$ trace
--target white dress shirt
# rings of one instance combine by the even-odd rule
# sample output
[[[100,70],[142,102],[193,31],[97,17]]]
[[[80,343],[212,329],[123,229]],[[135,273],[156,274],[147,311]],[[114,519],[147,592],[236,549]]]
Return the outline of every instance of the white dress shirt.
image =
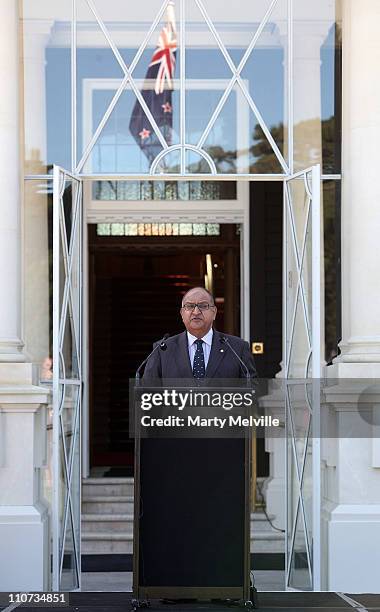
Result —
[[[205,336],[201,338],[203,342],[202,346],[203,350],[205,365],[205,369],[207,366],[211,350],[212,341],[213,335],[213,330],[211,327]],[[199,339],[187,331],[188,345],[189,355],[192,369],[196,350],[196,346],[195,342]]]

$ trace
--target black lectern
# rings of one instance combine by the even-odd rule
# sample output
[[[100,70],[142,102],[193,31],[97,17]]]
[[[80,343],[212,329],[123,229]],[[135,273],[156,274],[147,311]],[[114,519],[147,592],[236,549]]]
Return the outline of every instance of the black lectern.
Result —
[[[249,608],[254,594],[250,584],[250,503],[251,461],[251,428],[245,426],[243,435],[236,437],[141,437],[136,426],[135,453],[134,539],[133,584],[134,608],[140,607],[150,599],[221,599],[238,600]]]

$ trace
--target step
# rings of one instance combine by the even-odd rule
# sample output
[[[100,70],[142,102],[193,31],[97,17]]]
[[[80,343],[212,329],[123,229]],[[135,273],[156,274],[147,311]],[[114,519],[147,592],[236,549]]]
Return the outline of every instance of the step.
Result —
[[[92,477],[91,478],[83,479],[82,484],[82,497],[85,501],[89,496],[94,496],[98,497],[103,496],[133,496],[134,488],[134,478],[108,478],[104,477],[100,478]]]
[[[254,511],[256,512],[251,512],[251,522],[254,521],[267,521],[267,518],[264,512],[262,511]],[[268,515],[271,520],[274,520],[274,515]]]
[[[82,539],[81,554],[131,554],[133,551],[133,535],[118,532],[110,534],[107,532],[99,532],[95,533],[82,533]]]
[[[82,514],[82,535],[84,534],[97,532],[106,533],[113,533],[117,532],[127,534],[133,534],[133,514],[110,514]]]
[[[82,501],[82,514],[114,514],[133,515],[133,496],[86,496]]]
[[[96,533],[82,533],[82,554],[133,554],[133,537],[131,534],[119,533],[98,532]],[[251,553],[284,553],[285,547],[285,542],[260,540],[251,540],[250,549]]]

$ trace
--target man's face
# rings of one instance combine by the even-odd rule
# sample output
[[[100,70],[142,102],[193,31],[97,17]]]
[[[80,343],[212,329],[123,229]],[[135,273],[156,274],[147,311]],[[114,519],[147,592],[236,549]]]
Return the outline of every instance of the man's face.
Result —
[[[198,338],[202,338],[211,328],[216,316],[217,310],[207,292],[202,289],[194,289],[189,291],[184,298],[182,307],[180,311],[182,319],[187,331]],[[186,308],[186,305],[193,305],[195,304],[201,305],[194,308]],[[202,309],[202,306],[207,304],[208,307]]]

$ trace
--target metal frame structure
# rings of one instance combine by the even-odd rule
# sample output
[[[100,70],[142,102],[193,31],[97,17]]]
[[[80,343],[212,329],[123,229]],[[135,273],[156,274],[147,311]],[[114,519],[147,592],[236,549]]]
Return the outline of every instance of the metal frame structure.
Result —
[[[80,555],[81,535],[80,515],[81,499],[81,419],[82,397],[82,236],[82,181],[55,165],[53,179],[53,381],[53,510],[52,514],[53,526],[53,591],[80,589],[81,573],[81,559]],[[73,580],[65,583],[63,576],[64,568],[73,572]]]
[[[141,57],[166,10],[170,0],[164,1],[131,64],[127,66],[96,8],[96,0],[85,0],[90,10],[103,33],[124,75],[118,88],[82,156],[78,161],[77,140],[77,18],[77,0],[72,0],[71,54],[71,119],[72,164],[71,173],[54,166],[54,254],[53,258],[54,280],[53,332],[54,340],[54,410],[53,423],[54,427],[53,564],[53,588],[59,590],[66,587],[62,584],[62,571],[64,562],[67,524],[72,526],[74,571],[77,583],[69,588],[80,588],[80,528],[75,534],[74,523],[73,492],[74,446],[81,443],[82,363],[81,359],[82,315],[82,180],[195,180],[284,181],[284,248],[294,248],[298,276],[297,291],[302,298],[303,312],[307,318],[307,295],[302,276],[306,244],[306,228],[301,248],[297,243],[294,232],[294,219],[289,185],[294,181],[303,181],[312,223],[312,315],[309,353],[303,381],[305,405],[310,415],[301,464],[298,460],[290,388],[297,383],[289,378],[290,355],[287,344],[293,333],[287,329],[286,304],[284,310],[284,357],[287,392],[287,409],[290,446],[287,456],[287,498],[291,495],[290,470],[294,468],[297,489],[295,517],[287,517],[286,588],[297,588],[292,582],[291,574],[298,514],[302,517],[305,539],[307,569],[312,589],[317,590],[321,587],[320,564],[320,453],[319,441],[315,434],[311,442],[311,424],[314,432],[318,430],[319,406],[319,393],[314,381],[320,377],[320,240],[320,179],[340,180],[339,174],[320,176],[319,165],[294,174],[293,59],[293,0],[272,0],[268,9],[238,65],[234,63],[205,8],[203,0],[194,0],[201,13],[208,28],[231,71],[231,78],[196,146],[185,141],[186,110],[185,89],[186,80],[184,44],[186,31],[185,0],[180,0],[179,26],[181,55],[180,62],[180,143],[173,147],[169,146],[146,105],[133,74]],[[148,174],[85,173],[85,164],[111,114],[127,85],[131,88],[144,110],[164,150],[152,164]],[[287,101],[286,118],[287,129],[286,160],[281,153],[242,78],[241,73],[274,9],[281,1],[287,5],[288,36],[285,63]],[[283,171],[277,174],[219,173],[203,147],[230,93],[235,86],[241,92],[262,129]],[[65,377],[64,332],[67,319],[71,322],[78,363],[78,376],[74,379]],[[309,537],[307,527],[310,522],[306,514],[303,493],[305,463],[312,446],[313,484],[312,542]],[[63,197],[68,180],[73,187],[73,230],[77,248],[73,251],[73,243],[64,240],[67,235]],[[79,388],[74,408],[72,450],[67,448],[65,434],[66,391]],[[175,149],[180,150],[181,170],[178,174],[157,174],[158,161]],[[210,173],[188,174],[185,165],[186,151],[191,149],[206,159],[210,169]],[[26,179],[51,179],[51,175],[32,175]],[[284,288],[288,286],[287,267],[285,263],[284,270]],[[72,276],[73,266],[77,267],[78,275],[74,284]],[[242,248],[247,257],[249,245],[246,239]],[[63,302],[60,306],[60,285],[63,281]],[[245,287],[241,289],[247,295],[250,287]],[[80,487],[76,494],[80,504]],[[75,291],[78,299],[72,300]],[[62,478],[64,495],[61,490]]]
[[[285,376],[286,440],[286,588],[321,590],[321,455],[319,433],[320,405],[321,343],[321,230],[320,195],[320,165],[316,165],[286,179],[284,190],[284,264],[283,353]],[[308,507],[306,503],[306,468],[308,464],[312,483],[312,500]],[[296,345],[297,328],[301,325],[306,332],[307,349]],[[296,202],[297,194],[293,194],[290,187],[295,180],[301,188],[301,200]],[[298,582],[297,571],[302,572],[302,566],[304,570],[303,578]],[[297,217],[298,209],[302,209],[302,218]],[[304,579],[307,584],[300,584]]]
[[[185,80],[186,76],[185,53],[186,20],[185,11],[185,0],[180,0],[180,72],[179,76],[180,108],[180,143],[170,146],[165,139],[144,99],[133,75],[135,69],[155,30],[162,19],[171,0],[164,1],[129,67],[126,64],[111,35],[97,10],[93,0],[85,0],[110,47],[116,60],[124,74],[120,84],[92,137],[78,162],[76,133],[77,129],[76,103],[72,105],[72,167],[74,175],[93,176],[85,172],[85,165],[101,133],[124,90],[129,85],[140,103],[162,147],[162,151],[151,164],[149,173],[141,175],[131,174],[127,175],[136,178],[157,177],[157,167],[162,159],[173,151],[180,150],[180,173],[170,173],[171,179],[195,176],[207,178],[214,177],[230,179],[234,175],[218,173],[214,162],[204,147],[206,140],[222,110],[233,87],[237,86],[244,97],[268,141],[284,173],[274,177],[283,178],[291,173],[292,161],[286,162],[250,93],[246,84],[242,78],[241,74],[263,30],[280,0],[272,0],[252,39],[238,65],[235,64],[207,12],[202,0],[195,0],[207,26],[231,71],[231,78],[211,116],[197,144],[193,145],[186,142],[186,113]],[[199,154],[209,164],[210,172],[193,175],[186,172],[185,155],[187,149]],[[72,0],[73,4],[72,43],[72,100],[76,100],[76,0]],[[288,151],[292,152],[293,128],[288,122]],[[291,43],[289,39],[287,65],[292,63]],[[257,177],[255,174],[239,173],[238,176]],[[290,12],[292,0],[288,0]],[[270,175],[265,174],[266,181]],[[159,173],[158,178],[163,179]],[[289,27],[289,33],[293,32]]]

